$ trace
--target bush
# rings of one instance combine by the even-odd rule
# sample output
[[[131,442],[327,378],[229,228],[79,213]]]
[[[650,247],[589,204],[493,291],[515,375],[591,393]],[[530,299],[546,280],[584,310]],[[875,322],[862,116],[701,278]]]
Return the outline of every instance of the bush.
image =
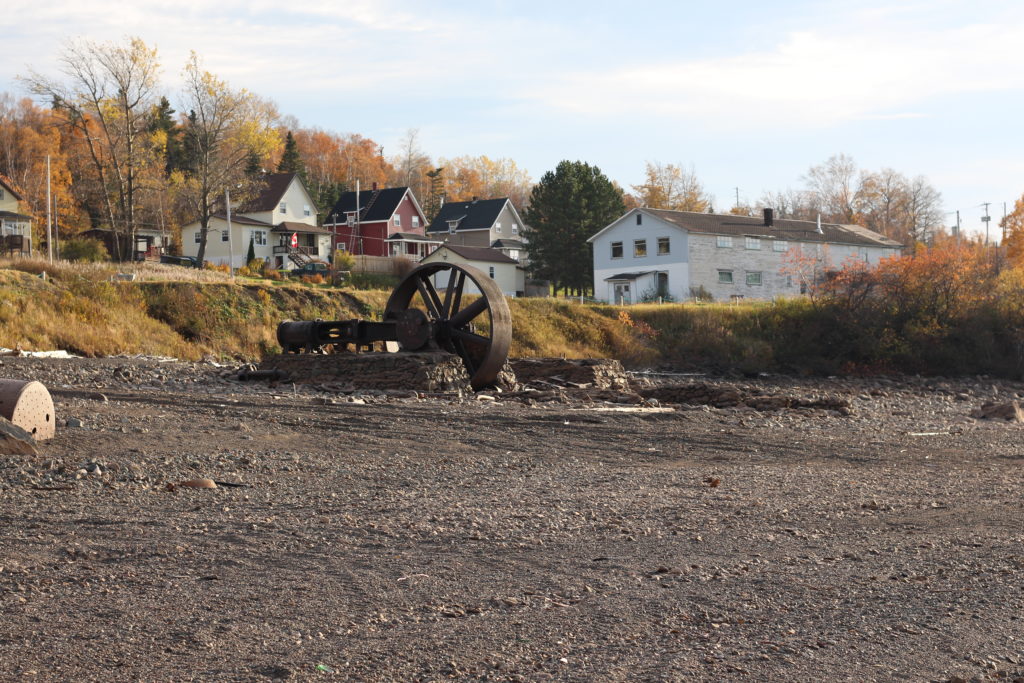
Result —
[[[326,283],[325,279],[322,275],[318,274],[312,275],[305,275],[301,276],[301,282],[312,285],[321,285]]]
[[[393,275],[378,273],[357,273],[353,272],[348,280],[347,284],[356,289],[374,290],[372,289],[391,290],[397,286],[399,279]]]
[[[407,258],[401,256],[393,258],[393,275],[400,279],[404,279],[411,271],[417,267],[417,264]]]
[[[350,271],[354,268],[355,262],[354,256],[350,252],[339,249],[334,252],[332,264],[335,269],[339,271]]]
[[[62,258],[72,261],[85,262],[97,262],[109,260],[109,254],[103,242],[97,239],[83,237],[81,238],[73,238],[66,240],[61,243],[60,251]]]

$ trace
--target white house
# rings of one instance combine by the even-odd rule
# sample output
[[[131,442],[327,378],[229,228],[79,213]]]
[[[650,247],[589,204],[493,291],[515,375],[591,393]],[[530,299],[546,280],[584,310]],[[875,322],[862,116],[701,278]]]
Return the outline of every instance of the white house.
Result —
[[[474,267],[495,281],[505,295],[510,297],[523,296],[525,289],[525,272],[518,262],[498,250],[487,247],[473,247],[457,245],[443,245],[421,260],[422,264],[441,262]],[[438,288],[447,287],[447,276],[437,276],[433,285]],[[472,294],[480,294],[479,290],[468,282],[465,291]]]
[[[631,210],[589,239],[593,247],[595,298],[612,303],[637,303],[665,297],[680,301],[692,298],[699,292],[726,301],[739,298],[760,299],[802,294],[804,285],[794,273],[798,261],[811,261],[823,269],[836,268],[851,257],[875,264],[882,258],[900,254],[901,244],[860,226],[773,218],[772,209],[765,209],[763,217],[710,214],[642,208]]]
[[[264,175],[264,183],[259,195],[252,201],[232,212],[230,233],[226,214],[216,214],[210,219],[205,256],[206,261],[222,265],[230,263],[235,267],[245,266],[251,241],[255,257],[264,259],[272,268],[291,269],[310,260],[327,261],[331,251],[331,233],[325,228],[318,226],[315,204],[298,175],[290,173]],[[188,256],[198,257],[201,238],[201,225],[196,221],[182,227],[182,254]]]
[[[22,197],[13,189],[13,183],[0,175],[0,249],[8,255],[20,254],[25,256],[32,253],[32,234],[31,227],[32,217],[20,212],[24,210],[21,205]]]

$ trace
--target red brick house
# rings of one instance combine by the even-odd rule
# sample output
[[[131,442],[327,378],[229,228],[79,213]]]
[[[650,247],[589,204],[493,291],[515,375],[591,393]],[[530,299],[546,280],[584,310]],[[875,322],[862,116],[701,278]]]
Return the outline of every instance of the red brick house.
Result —
[[[389,257],[403,256],[417,262],[441,242],[425,237],[426,222],[424,214],[415,197],[408,187],[378,189],[375,185],[371,190],[344,193],[324,218],[324,227],[332,232],[334,247],[358,255]]]

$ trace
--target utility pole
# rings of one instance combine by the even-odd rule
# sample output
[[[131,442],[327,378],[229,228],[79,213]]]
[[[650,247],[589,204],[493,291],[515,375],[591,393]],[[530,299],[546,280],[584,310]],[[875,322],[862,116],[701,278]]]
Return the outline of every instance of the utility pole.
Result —
[[[225,189],[226,212],[227,226],[229,240],[229,270],[232,278],[234,278],[235,270],[233,262],[233,240],[231,220],[231,207],[229,189]]]
[[[956,241],[959,246],[960,238],[961,227],[960,216],[960,212],[958,209],[956,212],[957,219],[956,226]]]
[[[51,184],[50,161],[50,155],[46,155],[46,162],[47,184],[47,245],[48,259],[49,263],[53,264],[53,244],[52,235],[51,212]]]
[[[982,204],[985,210],[985,215],[981,219],[985,226],[985,244],[988,245],[989,243],[989,225],[991,218],[988,212],[988,208],[991,202],[986,202]]]
[[[1007,205],[1005,201],[1003,203],[1003,217],[1001,225],[1002,231],[1002,235],[1001,244],[1005,244],[1006,238],[1006,233],[1007,225],[1006,227],[1007,213]]]
[[[738,187],[735,187],[736,199],[735,206],[738,207],[740,206],[739,189]]]

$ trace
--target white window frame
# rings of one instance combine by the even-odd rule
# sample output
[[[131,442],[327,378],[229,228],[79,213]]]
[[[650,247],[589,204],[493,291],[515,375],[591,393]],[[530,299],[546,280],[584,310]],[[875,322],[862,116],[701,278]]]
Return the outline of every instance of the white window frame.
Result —
[[[657,237],[657,255],[661,256],[664,255],[671,255],[670,237]],[[664,244],[664,251],[662,248]]]
[[[253,229],[251,233],[252,240],[255,246],[266,246],[267,242],[267,233],[265,230]]]
[[[303,210],[304,216],[308,216],[307,217],[311,215],[311,209],[309,205],[307,204],[308,205],[303,205]]]
[[[287,203],[282,201],[279,205],[279,213],[283,214],[287,213]]]
[[[763,271],[746,271],[745,276],[745,281],[747,286],[763,286]]]
[[[411,217],[411,227],[414,228],[418,228],[420,224],[419,221],[419,216],[415,215]]]
[[[397,227],[401,227],[401,215],[397,213],[394,216],[394,226]]]
[[[772,250],[775,252],[784,252],[788,250],[788,242],[785,240],[773,240],[772,245]]]
[[[500,221],[496,221],[494,225],[495,231],[495,232],[500,233],[502,232],[502,229]]]
[[[495,279],[495,267],[493,266],[489,266],[488,273],[491,280]]]
[[[646,242],[648,241],[644,238],[645,239],[634,239],[634,247],[633,258],[646,258],[647,254],[647,247]],[[639,253],[642,251],[644,253]]]
[[[514,222],[512,222],[511,227],[511,234],[518,234],[518,230],[519,228],[518,223]]]
[[[719,269],[717,270],[718,276],[718,284],[734,284],[733,270]]]
[[[222,230],[221,231],[221,241],[224,242],[230,242],[230,238],[229,231],[226,229]]]
[[[733,246],[732,237],[727,235],[718,235],[716,238],[716,247],[721,248],[730,248]]]
[[[515,249],[510,249],[508,253],[509,258],[511,258],[517,260],[519,259],[519,250]]]
[[[761,238],[748,236],[745,239],[745,249],[750,250],[761,250]]]
[[[623,242],[619,241],[620,242],[611,242],[610,247],[610,259],[622,259],[624,256],[624,247]],[[620,252],[618,256],[615,255],[615,247],[618,246]]]

